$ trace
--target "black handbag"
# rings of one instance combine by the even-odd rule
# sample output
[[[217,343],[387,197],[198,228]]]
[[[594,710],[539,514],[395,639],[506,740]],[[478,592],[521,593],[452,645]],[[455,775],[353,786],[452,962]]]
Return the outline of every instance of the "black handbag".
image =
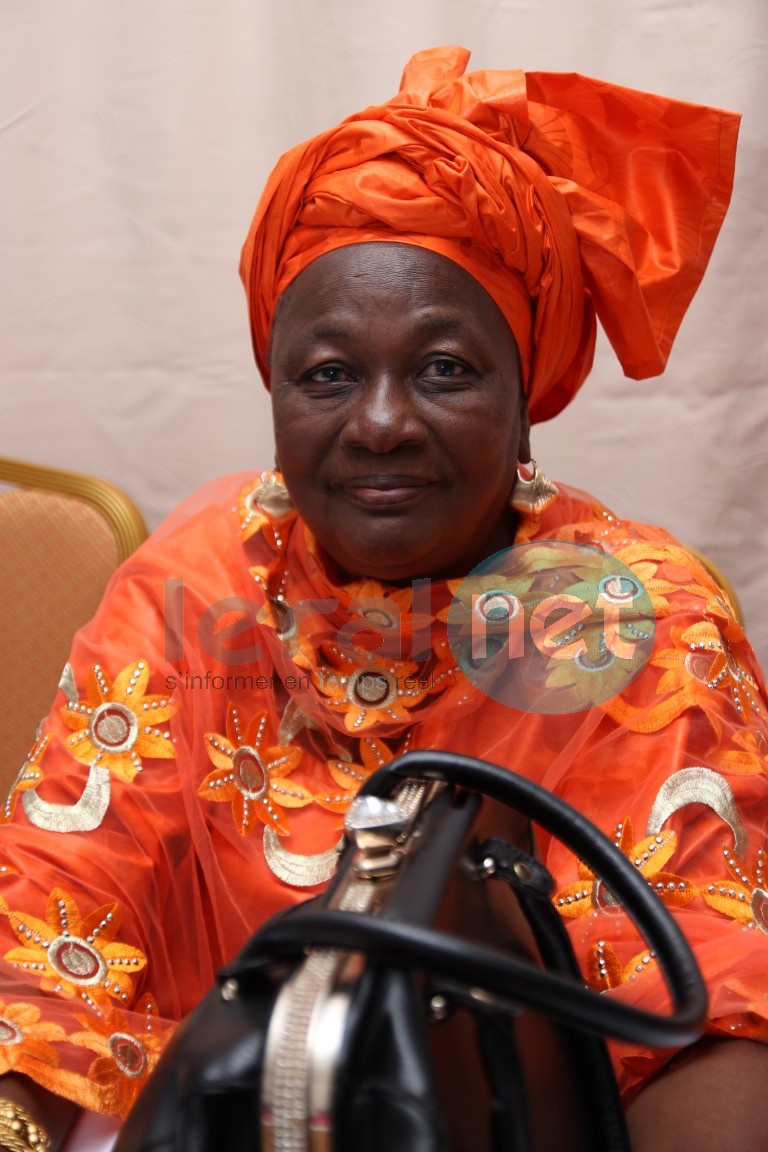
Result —
[[[597,1152],[628,1152],[629,1144],[604,1036],[656,1047],[685,1045],[699,1037],[706,1009],[706,992],[689,946],[650,886],[607,838],[573,808],[520,776],[481,761],[444,752],[412,752],[371,776],[350,810],[339,869],[325,894],[268,922],[219,976],[218,985],[178,1029],[140,1096],[117,1142],[114,1152],[352,1152]],[[552,898],[553,881],[534,853],[531,822],[563,841],[589,866],[638,925],[665,974],[673,1007],[670,1016],[656,1016],[586,989]]]

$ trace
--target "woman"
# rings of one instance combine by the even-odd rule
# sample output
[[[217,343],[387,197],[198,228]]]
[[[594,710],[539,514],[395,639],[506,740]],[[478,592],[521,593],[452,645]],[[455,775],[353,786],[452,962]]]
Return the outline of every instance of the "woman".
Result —
[[[365,776],[405,748],[451,747],[522,771],[580,807],[621,845],[680,918],[710,985],[710,1037],[666,1066],[670,1054],[621,1051],[614,1055],[635,1149],[760,1147],[766,1116],[763,1083],[768,926],[762,882],[767,737],[759,670],[726,601],[701,567],[661,530],[621,521],[590,497],[547,482],[530,462],[529,425],[562,409],[590,370],[597,311],[626,372],[639,378],[662,370],[679,322],[703,272],[731,192],[736,118],[574,77],[496,73],[463,75],[469,54],[449,48],[420,54],[407,67],[399,95],[286,154],[267,185],[244,249],[242,267],[257,363],[271,390],[280,471],[226,479],[207,487],[167,521],[117,576],[92,624],[77,637],[58,700],[7,801],[2,863],[4,988],[0,1014],[0,1059],[4,1059],[0,1145],[33,1147],[39,1122],[58,1140],[68,1120],[49,1092],[93,1111],[126,1114],[173,1024],[202,997],[218,968],[271,912],[305,897],[332,874],[341,817]],[[532,711],[487,696],[455,662],[447,627],[468,573],[489,556],[519,544],[553,540],[599,548],[627,564],[653,601],[657,639],[645,668],[623,691],[589,707]],[[648,1007],[661,1004],[660,979],[633,929],[563,849],[543,846],[576,947],[594,986]]]

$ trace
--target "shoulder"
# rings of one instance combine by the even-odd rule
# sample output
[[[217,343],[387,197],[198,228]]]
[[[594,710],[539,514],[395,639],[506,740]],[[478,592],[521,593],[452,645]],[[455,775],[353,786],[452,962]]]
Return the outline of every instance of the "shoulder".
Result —
[[[244,549],[242,527],[248,495],[260,483],[262,473],[243,472],[211,480],[186,498],[121,566],[112,577],[97,612],[85,630],[86,636],[115,638],[145,629],[153,633],[161,624],[175,598],[183,594],[187,601],[191,596],[197,604],[212,605],[228,597],[241,597],[252,592],[252,582]]]
[[[153,570],[177,570],[178,575],[230,567],[233,559],[240,551],[243,521],[247,513],[248,496],[260,483],[263,474],[256,472],[240,472],[211,480],[189,495],[169,514],[119,570],[118,579],[124,579]]]
[[[558,483],[559,495],[543,516],[532,539],[560,540],[598,550],[630,570],[650,597],[659,627],[663,618],[667,625],[688,625],[701,620],[727,634],[729,644],[744,640],[740,607],[732,587],[723,574],[706,556],[689,545],[682,543],[663,527],[629,519],[618,514],[588,493]]]
[[[764,676],[743,631],[740,607],[729,583],[705,555],[682,543],[662,527],[622,518],[587,494],[563,487],[547,529],[548,538],[566,540],[600,550],[617,563],[636,580],[647,620],[653,620],[653,651],[643,671],[620,695],[603,706],[610,715],[635,731],[654,732],[694,709],[709,717],[711,731],[720,739],[727,723],[740,727],[748,718],[763,725],[768,703],[763,692]],[[637,591],[628,612],[635,611]]]
[[[148,539],[155,543],[182,532],[199,530],[200,525],[212,520],[224,520],[237,527],[239,523],[239,511],[249,492],[256,488],[265,474],[257,471],[245,471],[218,477],[207,482],[186,497],[161,523]]]
[[[683,543],[663,527],[623,517],[594,497],[580,490],[558,483],[559,497],[542,521],[541,536],[562,539],[597,548],[617,558],[629,568],[639,569],[649,576],[663,566],[666,580],[681,587],[696,585],[723,599],[734,615],[738,616],[733,591],[724,576],[707,557],[691,545]]]
[[[605,551],[613,552],[618,548],[644,541],[661,546],[681,547],[680,542],[663,527],[631,519],[621,515],[592,495],[582,490],[558,482],[558,497],[542,518],[539,533],[543,537],[560,535],[564,538],[572,538],[601,547]]]

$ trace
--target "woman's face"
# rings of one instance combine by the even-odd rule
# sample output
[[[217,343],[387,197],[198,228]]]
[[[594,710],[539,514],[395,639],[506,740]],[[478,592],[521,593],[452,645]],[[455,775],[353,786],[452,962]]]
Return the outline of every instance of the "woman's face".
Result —
[[[323,255],[306,268],[285,292],[276,313],[271,348],[272,403],[278,460],[293,503],[315,537],[346,574],[391,581],[464,575],[485,557],[513,542],[514,516],[507,505],[518,457],[528,460],[528,425],[521,394],[516,343],[501,311],[477,281],[446,257],[413,246],[384,242],[348,246]]]

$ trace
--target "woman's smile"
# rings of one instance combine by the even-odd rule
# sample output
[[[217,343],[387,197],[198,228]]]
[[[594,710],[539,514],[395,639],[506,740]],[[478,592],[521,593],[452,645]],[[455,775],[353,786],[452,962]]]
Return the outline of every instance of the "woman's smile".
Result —
[[[341,492],[357,504],[377,509],[391,508],[395,510],[419,500],[429,495],[434,486],[434,482],[417,476],[402,475],[360,476],[339,485]]]

